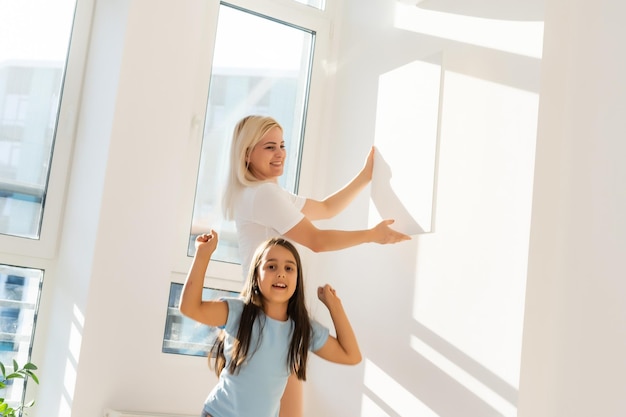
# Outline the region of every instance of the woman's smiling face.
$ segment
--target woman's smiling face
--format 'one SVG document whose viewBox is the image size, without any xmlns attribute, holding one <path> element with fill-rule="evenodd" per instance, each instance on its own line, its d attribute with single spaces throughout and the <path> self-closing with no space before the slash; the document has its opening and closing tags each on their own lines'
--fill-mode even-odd
<svg viewBox="0 0 626 417">
<path fill-rule="evenodd" d="M 267 132 L 262 138 L 253 148 L 250 152 L 247 158 L 247 164 L 250 171 L 258 180 L 271 180 L 276 181 L 283 173 L 286 154 L 282 130 L 278 127 L 274 127 Z"/>
</svg>

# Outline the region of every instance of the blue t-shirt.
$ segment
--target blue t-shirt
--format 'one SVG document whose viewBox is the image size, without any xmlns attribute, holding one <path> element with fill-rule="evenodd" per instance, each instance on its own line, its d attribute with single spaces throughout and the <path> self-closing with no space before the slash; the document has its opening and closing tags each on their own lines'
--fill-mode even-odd
<svg viewBox="0 0 626 417">
<path fill-rule="evenodd" d="M 272 319 L 261 313 L 255 321 L 247 359 L 240 367 L 238 374 L 231 374 L 228 369 L 230 362 L 234 341 L 237 335 L 244 301 L 234 298 L 224 298 L 229 308 L 227 321 L 225 327 L 225 339 L 224 352 L 226 359 L 226 364 L 220 375 L 218 382 L 205 401 L 204 410 L 214 417 L 275 417 L 279 415 L 280 401 L 290 373 L 287 360 L 289 345 L 294 324 L 291 319 L 283 322 Z M 326 343 L 329 335 L 328 329 L 312 319 L 312 337 L 308 350 L 317 351 Z M 258 337 L 262 328 L 262 337 Z"/>
</svg>

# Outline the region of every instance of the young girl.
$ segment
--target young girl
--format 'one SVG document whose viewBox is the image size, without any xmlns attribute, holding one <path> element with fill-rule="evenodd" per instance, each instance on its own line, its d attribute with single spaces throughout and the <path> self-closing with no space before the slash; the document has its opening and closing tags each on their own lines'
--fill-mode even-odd
<svg viewBox="0 0 626 417">
<path fill-rule="evenodd" d="M 321 201 L 292 194 L 279 186 L 278 180 L 283 174 L 286 153 L 282 127 L 275 119 L 265 116 L 251 115 L 243 118 L 237 123 L 233 131 L 230 158 L 230 168 L 223 200 L 223 210 L 227 219 L 235 220 L 242 268 L 245 273 L 248 269 L 255 248 L 262 242 L 272 236 L 283 236 L 316 252 L 339 250 L 365 243 L 391 244 L 409 240 L 409 236 L 391 229 L 393 220 L 387 218 L 371 229 L 353 230 L 319 229 L 311 222 L 334 217 L 345 209 L 372 179 L 374 159 L 374 148 L 371 149 L 363 167 L 356 176 L 342 188 Z M 281 417 L 302 417 L 302 382 L 293 375 L 288 382 L 281 404 Z"/>
<path fill-rule="evenodd" d="M 284 238 L 272 238 L 260 245 L 254 255 L 246 282 L 239 298 L 229 298 L 213 301 L 202 301 L 202 292 L 205 273 L 218 241 L 216 231 L 198 236 L 195 242 L 196 252 L 181 295 L 180 313 L 206 325 L 224 327 L 223 337 L 215 346 L 215 371 L 220 379 L 205 401 L 202 416 L 219 417 L 275 417 L 279 415 L 280 403 L 289 376 L 293 374 L 300 380 L 305 380 L 308 349 L 326 360 L 342 364 L 358 364 L 361 360 L 361 353 L 354 333 L 340 301 L 332 287 L 328 285 L 318 288 L 318 297 L 329 310 L 337 337 L 329 336 L 329 330 L 310 318 L 305 303 L 301 262 L 296 248 Z"/>
</svg>

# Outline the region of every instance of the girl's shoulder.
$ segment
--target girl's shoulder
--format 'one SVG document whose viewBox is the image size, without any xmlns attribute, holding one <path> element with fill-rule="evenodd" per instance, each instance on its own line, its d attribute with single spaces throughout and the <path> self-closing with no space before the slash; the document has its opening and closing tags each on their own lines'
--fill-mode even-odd
<svg viewBox="0 0 626 417">
<path fill-rule="evenodd" d="M 233 297 L 220 297 L 219 300 L 226 303 L 228 307 L 228 310 L 226 323 L 223 327 L 229 332 L 235 331 L 237 327 L 238 329 L 240 319 L 244 308 L 244 302 L 241 298 Z"/>
<path fill-rule="evenodd" d="M 309 350 L 314 352 L 322 348 L 327 341 L 329 337 L 330 333 L 329 328 L 323 325 L 316 320 L 312 318 L 310 319 L 311 326 L 311 335 L 312 335 L 309 346 Z"/>
<path fill-rule="evenodd" d="M 242 309 L 244 304 L 244 300 L 240 297 L 221 297 L 217 300 L 222 301 L 227 303 L 229 307 L 233 306 L 235 308 L 240 308 Z"/>
</svg>

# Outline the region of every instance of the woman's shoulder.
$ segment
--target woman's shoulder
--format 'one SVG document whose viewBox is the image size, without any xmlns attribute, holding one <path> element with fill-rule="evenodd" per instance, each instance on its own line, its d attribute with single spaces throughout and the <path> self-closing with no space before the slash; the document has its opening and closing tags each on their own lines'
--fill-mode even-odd
<svg viewBox="0 0 626 417">
<path fill-rule="evenodd" d="M 288 192 L 282 188 L 275 182 L 259 182 L 258 184 L 248 187 L 244 190 L 243 195 L 251 196 L 264 195 L 275 195 L 288 194 Z"/>
<path fill-rule="evenodd" d="M 244 203 L 248 204 L 260 195 L 266 195 L 272 193 L 273 188 L 271 187 L 271 183 L 264 182 L 260 182 L 257 184 L 251 185 L 244 188 L 238 193 L 237 199 L 237 203 Z"/>
<path fill-rule="evenodd" d="M 259 181 L 252 184 L 246 186 L 241 189 L 241 192 L 256 192 L 260 190 L 269 189 L 280 188 L 280 187 L 276 182 L 268 181 Z"/>
<path fill-rule="evenodd" d="M 276 190 L 285 191 L 278 183 L 271 181 L 262 181 L 264 182 L 259 182 L 259 183 L 256 187 L 260 190 Z"/>
</svg>

